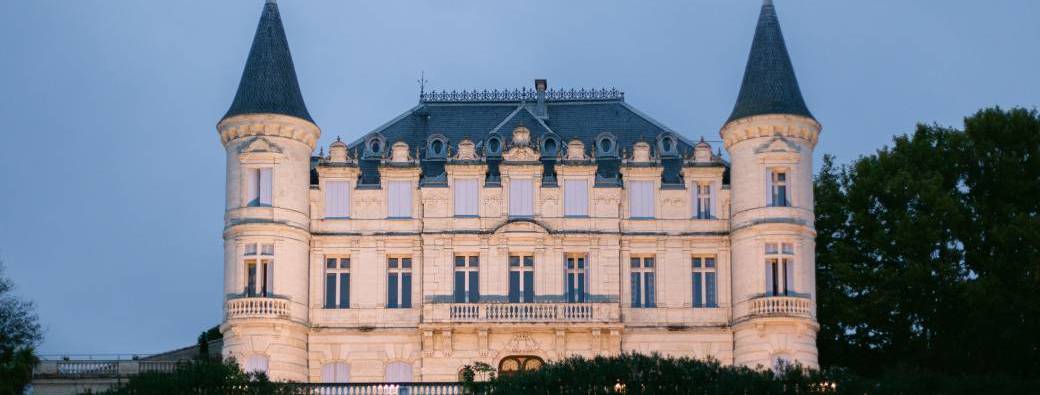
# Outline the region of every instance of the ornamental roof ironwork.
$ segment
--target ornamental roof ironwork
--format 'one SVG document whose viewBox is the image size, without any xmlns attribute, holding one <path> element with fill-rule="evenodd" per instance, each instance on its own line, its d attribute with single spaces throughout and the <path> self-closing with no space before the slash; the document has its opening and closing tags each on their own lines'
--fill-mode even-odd
<svg viewBox="0 0 1040 395">
<path fill-rule="evenodd" d="M 524 88 L 509 90 L 488 90 L 438 91 L 422 92 L 420 96 L 420 103 L 479 103 L 502 102 L 533 102 L 539 100 L 539 92 L 533 89 Z M 624 101 L 624 92 L 616 88 L 604 89 L 551 89 L 544 91 L 544 100 L 548 102 L 579 101 Z"/>
</svg>

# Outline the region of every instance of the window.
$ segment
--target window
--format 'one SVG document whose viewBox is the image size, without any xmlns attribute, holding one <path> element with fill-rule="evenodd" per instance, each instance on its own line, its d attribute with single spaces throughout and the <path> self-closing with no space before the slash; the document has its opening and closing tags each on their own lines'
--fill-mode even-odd
<svg viewBox="0 0 1040 395">
<path fill-rule="evenodd" d="M 529 372 L 536 371 L 544 365 L 544 361 L 540 358 L 536 356 L 509 356 L 500 360 L 499 371 L 500 375 L 507 376 L 523 372 Z"/>
<path fill-rule="evenodd" d="M 454 194 L 455 216 L 479 216 L 479 191 L 478 187 L 479 183 L 477 179 L 468 179 L 464 180 L 454 180 Z"/>
<path fill-rule="evenodd" d="M 247 206 L 271 206 L 272 202 L 272 168 L 268 167 L 266 168 L 253 168 L 245 169 L 245 174 L 247 178 Z"/>
<path fill-rule="evenodd" d="M 643 219 L 654 218 L 654 195 L 653 191 L 654 183 L 651 181 L 631 181 L 628 183 L 629 191 L 630 213 L 630 218 L 639 219 Z"/>
<path fill-rule="evenodd" d="M 529 217 L 533 216 L 533 183 L 532 179 L 511 179 L 509 191 L 509 216 L 514 217 Z"/>
<path fill-rule="evenodd" d="M 350 374 L 349 365 L 344 362 L 336 362 L 323 365 L 321 373 L 321 383 L 348 383 Z"/>
<path fill-rule="evenodd" d="M 412 261 L 410 257 L 394 257 L 388 259 L 387 301 L 387 308 L 411 308 L 411 281 Z"/>
<path fill-rule="evenodd" d="M 694 184 L 694 217 L 698 219 L 710 219 L 714 217 L 713 203 L 715 199 L 716 194 L 715 190 L 711 184 Z"/>
<path fill-rule="evenodd" d="M 533 256 L 513 255 L 509 257 L 509 284 L 508 299 L 510 303 L 530 303 L 534 301 L 534 275 Z"/>
<path fill-rule="evenodd" d="M 475 303 L 479 302 L 479 256 L 455 256 L 454 289 L 454 303 Z"/>
<path fill-rule="evenodd" d="M 261 355 L 251 355 L 246 358 L 243 369 L 246 372 L 261 372 L 265 373 L 268 372 L 268 357 Z"/>
<path fill-rule="evenodd" d="M 794 253 L 793 244 L 789 243 L 765 243 L 766 269 L 766 296 L 785 296 L 793 294 L 793 257 Z"/>
<path fill-rule="evenodd" d="M 262 297 L 273 296 L 273 268 L 274 244 L 264 244 L 250 243 L 245 245 L 245 260 L 244 258 L 246 284 L 244 292 L 247 297 Z"/>
<path fill-rule="evenodd" d="M 325 218 L 348 218 L 350 214 L 349 182 L 345 181 L 326 181 L 325 186 L 326 190 L 325 197 Z"/>
<path fill-rule="evenodd" d="M 388 206 L 388 218 L 412 218 L 412 183 L 409 181 L 389 181 L 388 186 L 387 200 Z"/>
<path fill-rule="evenodd" d="M 717 307 L 717 270 L 715 257 L 692 257 L 693 283 L 693 307 L 697 308 L 706 307 L 712 308 Z"/>
<path fill-rule="evenodd" d="M 585 255 L 570 255 L 565 258 L 566 264 L 566 295 L 568 303 L 586 303 L 588 291 L 588 270 L 587 259 Z"/>
<path fill-rule="evenodd" d="M 655 261 L 654 257 L 632 257 L 630 260 L 631 272 L 631 289 L 632 301 L 631 306 L 635 308 L 645 307 L 649 308 L 656 307 L 655 300 L 655 278 L 654 267 Z"/>
<path fill-rule="evenodd" d="M 402 362 L 392 362 L 386 366 L 386 383 L 405 383 L 412 382 L 412 366 L 410 363 Z"/>
<path fill-rule="evenodd" d="M 768 206 L 779 207 L 785 207 L 790 205 L 790 201 L 788 193 L 788 186 L 789 182 L 786 171 L 781 170 L 769 171 L 766 178 L 767 184 L 767 202 Z"/>
<path fill-rule="evenodd" d="M 570 217 L 584 217 L 589 215 L 588 210 L 589 197 L 588 190 L 588 180 L 567 180 L 564 184 L 564 215 Z"/>
<path fill-rule="evenodd" d="M 325 291 L 325 309 L 334 309 L 338 308 L 342 309 L 349 308 L 350 304 L 350 258 L 326 258 Z"/>
</svg>

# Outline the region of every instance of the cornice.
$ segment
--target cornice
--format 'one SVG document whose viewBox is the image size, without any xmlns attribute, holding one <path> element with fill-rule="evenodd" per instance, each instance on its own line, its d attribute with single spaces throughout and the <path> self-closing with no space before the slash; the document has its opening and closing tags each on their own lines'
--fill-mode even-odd
<svg viewBox="0 0 1040 395">
<path fill-rule="evenodd" d="M 761 115 L 737 119 L 726 124 L 720 131 L 726 150 L 738 142 L 756 138 L 780 136 L 788 138 L 802 139 L 808 142 L 811 148 L 815 146 L 822 128 L 821 124 L 814 119 L 801 116 L 773 114 L 769 115 Z"/>
<path fill-rule="evenodd" d="M 320 129 L 314 124 L 305 120 L 290 116 L 274 114 L 245 114 L 227 118 L 218 123 L 217 128 L 223 144 L 227 145 L 230 141 L 240 138 L 254 136 L 269 136 L 286 138 L 296 140 L 308 145 L 314 151 L 321 133 Z"/>
</svg>

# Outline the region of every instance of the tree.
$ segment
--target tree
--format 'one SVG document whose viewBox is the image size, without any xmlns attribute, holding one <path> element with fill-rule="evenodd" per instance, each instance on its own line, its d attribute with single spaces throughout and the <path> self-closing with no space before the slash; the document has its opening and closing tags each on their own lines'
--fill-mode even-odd
<svg viewBox="0 0 1040 395">
<path fill-rule="evenodd" d="M 24 388 L 31 380 L 32 369 L 37 362 L 34 350 L 43 337 L 34 306 L 31 302 L 21 300 L 13 294 L 14 286 L 12 281 L 4 275 L 4 264 L 0 261 L 0 395 L 21 394 Z"/>
<path fill-rule="evenodd" d="M 178 394 L 207 394 L 272 395 L 305 393 L 302 389 L 283 384 L 272 383 L 263 372 L 243 372 L 237 363 L 232 359 L 224 360 L 197 359 L 180 363 L 173 372 L 146 372 L 130 377 L 127 382 L 101 393 L 111 395 L 155 395 Z"/>
<path fill-rule="evenodd" d="M 847 366 L 863 374 L 878 375 L 887 369 L 907 368 L 966 374 L 1007 374 L 1027 377 L 1040 374 L 1040 343 L 1035 335 L 1040 329 L 1040 175 L 1040 118 L 1035 111 L 985 109 L 965 120 L 965 130 L 920 124 L 913 135 L 896 137 L 893 145 L 837 169 L 829 156 L 815 181 L 818 238 L 817 263 L 821 331 L 818 339 L 822 364 Z"/>
</svg>

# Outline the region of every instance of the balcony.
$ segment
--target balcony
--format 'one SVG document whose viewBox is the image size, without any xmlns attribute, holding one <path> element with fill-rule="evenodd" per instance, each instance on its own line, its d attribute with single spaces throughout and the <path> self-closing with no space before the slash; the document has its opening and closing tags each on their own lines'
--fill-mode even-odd
<svg viewBox="0 0 1040 395">
<path fill-rule="evenodd" d="M 427 304 L 424 322 L 440 322 L 463 323 L 475 322 L 488 323 L 563 323 L 586 322 L 617 322 L 619 318 L 619 309 L 617 304 L 609 303 L 460 303 L 456 304 Z"/>
<path fill-rule="evenodd" d="M 780 296 L 769 296 L 752 299 L 748 302 L 749 306 L 748 315 L 753 316 L 779 316 L 794 317 L 815 318 L 815 302 L 811 299 L 802 297 Z"/>
<path fill-rule="evenodd" d="M 269 297 L 241 297 L 227 300 L 226 305 L 226 319 L 269 318 L 288 318 L 290 312 L 289 299 Z"/>
</svg>

